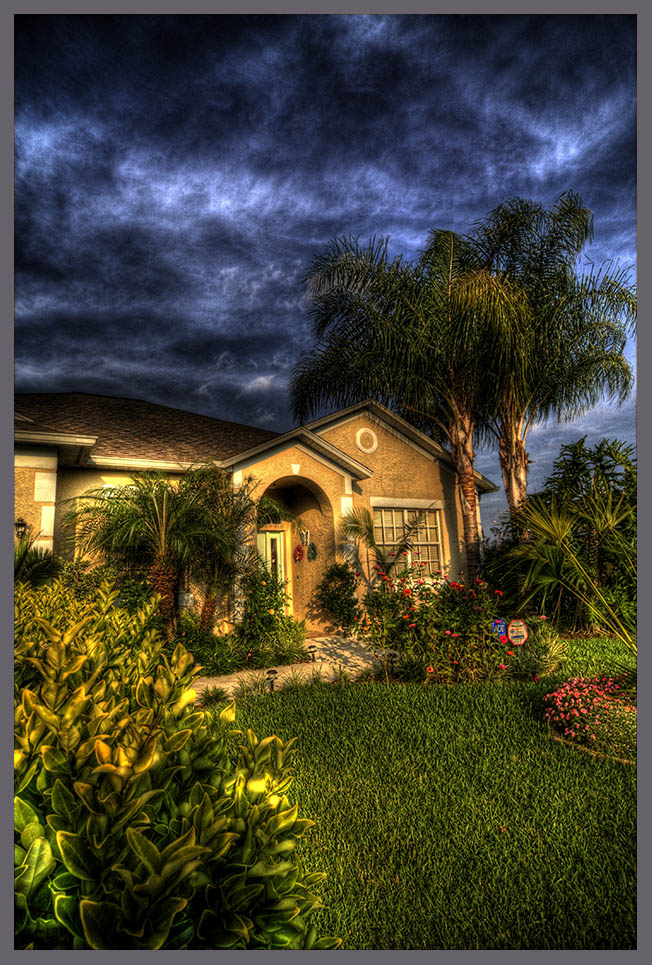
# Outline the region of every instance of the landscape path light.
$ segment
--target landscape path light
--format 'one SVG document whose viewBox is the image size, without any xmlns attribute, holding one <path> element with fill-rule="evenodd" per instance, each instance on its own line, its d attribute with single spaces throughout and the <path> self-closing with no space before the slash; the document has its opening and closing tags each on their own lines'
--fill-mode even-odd
<svg viewBox="0 0 652 965">
<path fill-rule="evenodd" d="M 317 649 L 316 645 L 312 644 L 307 647 L 307 650 L 310 655 L 313 662 L 315 661 L 315 655 L 317 651 Z"/>
<path fill-rule="evenodd" d="M 278 674 L 277 670 L 271 668 L 265 672 L 268 680 L 270 692 L 274 691 L 274 681 Z"/>
</svg>

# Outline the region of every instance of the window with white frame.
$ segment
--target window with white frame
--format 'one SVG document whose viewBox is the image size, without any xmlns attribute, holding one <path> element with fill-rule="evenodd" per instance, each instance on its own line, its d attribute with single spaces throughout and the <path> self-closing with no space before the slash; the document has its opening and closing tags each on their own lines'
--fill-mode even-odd
<svg viewBox="0 0 652 965">
<path fill-rule="evenodd" d="M 373 509 L 374 535 L 376 543 L 384 549 L 389 550 L 401 540 L 409 523 L 417 516 L 421 517 L 419 525 L 411 539 L 411 548 L 405 558 L 407 566 L 423 564 L 422 571 L 424 575 L 433 575 L 442 568 L 440 512 L 432 509 L 424 510 L 384 507 Z"/>
</svg>

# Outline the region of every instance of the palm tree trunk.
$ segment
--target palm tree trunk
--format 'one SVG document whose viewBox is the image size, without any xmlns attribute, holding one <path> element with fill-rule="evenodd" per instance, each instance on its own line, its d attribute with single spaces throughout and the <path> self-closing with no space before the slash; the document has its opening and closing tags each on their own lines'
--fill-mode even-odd
<svg viewBox="0 0 652 965">
<path fill-rule="evenodd" d="M 450 434 L 452 454 L 459 480 L 462 497 L 462 509 L 464 540 L 466 549 L 467 575 L 470 582 L 480 575 L 481 568 L 481 553 L 477 513 L 477 496 L 473 465 L 475 454 L 472 443 L 474 423 L 466 413 L 459 413 L 457 419 L 451 421 Z"/>
<path fill-rule="evenodd" d="M 506 417 L 502 417 L 500 429 L 499 456 L 504 487 L 509 509 L 510 516 L 513 522 L 516 515 L 524 507 L 527 494 L 527 478 L 529 459 L 524 443 L 519 434 L 518 427 L 510 422 Z"/>
<path fill-rule="evenodd" d="M 217 594 L 207 590 L 202 607 L 199 626 L 201 630 L 208 630 L 212 629 L 215 611 L 217 606 Z"/>
<path fill-rule="evenodd" d="M 153 589 L 161 596 L 160 611 L 164 619 L 169 635 L 173 630 L 176 624 L 177 610 L 177 603 L 176 594 L 179 577 L 179 572 L 177 562 L 166 555 L 158 554 L 149 570 L 149 581 Z"/>
</svg>

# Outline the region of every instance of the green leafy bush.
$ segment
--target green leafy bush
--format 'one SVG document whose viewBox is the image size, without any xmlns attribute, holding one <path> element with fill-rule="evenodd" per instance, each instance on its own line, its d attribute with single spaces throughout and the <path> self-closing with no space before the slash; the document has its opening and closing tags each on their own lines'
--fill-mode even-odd
<svg viewBox="0 0 652 965">
<path fill-rule="evenodd" d="M 339 939 L 318 938 L 310 917 L 321 904 L 313 889 L 324 875 L 306 872 L 294 853 L 297 842 L 311 825 L 288 800 L 294 744 L 272 736 L 261 741 L 249 730 L 244 746 L 236 746 L 233 702 L 216 718 L 195 709 L 193 659 L 180 644 L 169 659 L 163 651 L 163 638 L 152 622 L 156 599 L 132 615 L 114 605 L 118 594 L 106 583 L 91 601 L 70 600 L 57 584 L 53 588 L 33 591 L 19 586 L 16 596 L 15 771 L 15 919 L 17 949 L 102 949 L 337 948 Z"/>
<path fill-rule="evenodd" d="M 153 591 L 147 583 L 145 571 L 138 572 L 136 567 L 132 566 L 129 572 L 115 562 L 106 562 L 91 566 L 86 560 L 78 559 L 74 561 L 60 561 L 61 569 L 59 576 L 61 584 L 79 600 L 93 598 L 102 584 L 108 581 L 119 591 L 118 603 L 130 613 L 134 613 L 153 596 Z"/>
<path fill-rule="evenodd" d="M 316 600 L 325 613 L 332 619 L 336 627 L 346 632 L 354 626 L 360 614 L 356 592 L 358 581 L 352 566 L 348 563 L 335 563 L 328 568 L 315 592 Z"/>
<path fill-rule="evenodd" d="M 242 618 L 233 631 L 240 642 L 246 646 L 251 655 L 264 650 L 281 655 L 290 653 L 304 657 L 303 645 L 305 641 L 305 624 L 284 613 L 289 599 L 284 584 L 275 578 L 262 564 L 247 575 L 240 585 L 244 601 Z"/>
</svg>

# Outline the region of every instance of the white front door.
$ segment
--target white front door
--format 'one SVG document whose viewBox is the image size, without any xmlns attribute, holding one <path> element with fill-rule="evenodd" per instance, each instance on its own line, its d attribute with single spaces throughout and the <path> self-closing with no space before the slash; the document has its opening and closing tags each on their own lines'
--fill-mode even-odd
<svg viewBox="0 0 652 965">
<path fill-rule="evenodd" d="M 265 564 L 274 577 L 281 583 L 285 582 L 284 536 L 283 531 L 265 531 L 257 533 L 257 549 Z"/>
</svg>

